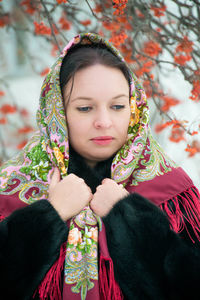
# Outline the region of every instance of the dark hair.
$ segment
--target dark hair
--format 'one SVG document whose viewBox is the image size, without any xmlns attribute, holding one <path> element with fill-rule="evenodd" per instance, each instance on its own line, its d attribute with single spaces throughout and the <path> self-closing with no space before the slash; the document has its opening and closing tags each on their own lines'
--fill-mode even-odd
<svg viewBox="0 0 200 300">
<path fill-rule="evenodd" d="M 73 79 L 76 72 L 81 69 L 97 64 L 101 64 L 107 66 L 120 69 L 124 75 L 128 82 L 130 87 L 130 76 L 129 71 L 125 63 L 119 59 L 116 55 L 109 50 L 106 46 L 98 44 L 99 45 L 81 45 L 75 46 L 71 49 L 69 51 L 63 60 L 60 72 L 60 84 L 62 95 L 64 95 L 64 88 L 71 78 Z M 73 88 L 73 80 L 70 94 L 70 96 Z"/>
</svg>

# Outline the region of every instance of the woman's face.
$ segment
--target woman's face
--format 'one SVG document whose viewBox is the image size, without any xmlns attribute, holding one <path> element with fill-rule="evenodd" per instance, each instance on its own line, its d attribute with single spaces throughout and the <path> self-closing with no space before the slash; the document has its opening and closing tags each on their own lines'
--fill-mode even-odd
<svg viewBox="0 0 200 300">
<path fill-rule="evenodd" d="M 130 116 L 129 93 L 129 85 L 124 75 L 119 69 L 105 66 L 100 64 L 97 64 L 78 71 L 77 71 L 74 77 L 73 89 L 69 100 L 70 90 L 71 92 L 72 80 L 67 84 L 64 93 L 64 98 L 66 106 L 66 116 L 69 133 L 69 141 L 72 146 L 79 154 L 85 158 L 87 163 L 92 167 L 98 162 L 107 159 L 119 150 L 126 141 Z"/>
</svg>

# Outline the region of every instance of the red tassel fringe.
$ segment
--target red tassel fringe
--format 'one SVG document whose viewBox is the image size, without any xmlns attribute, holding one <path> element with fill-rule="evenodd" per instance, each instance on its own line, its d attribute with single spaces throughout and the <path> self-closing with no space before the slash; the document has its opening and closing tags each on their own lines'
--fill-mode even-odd
<svg viewBox="0 0 200 300">
<path fill-rule="evenodd" d="M 40 299 L 43 300 L 47 299 L 54 300 L 61 300 L 62 298 L 61 287 L 60 289 L 61 283 L 61 273 L 63 269 L 64 265 L 65 258 L 66 252 L 66 243 L 63 243 L 60 250 L 60 255 L 58 259 L 53 265 L 47 273 L 36 292 L 38 291 Z"/>
<path fill-rule="evenodd" d="M 122 300 L 124 299 L 121 291 L 119 286 L 115 280 L 114 275 L 114 273 L 113 262 L 111 258 L 106 258 L 101 255 L 100 254 L 99 271 L 99 286 L 100 296 L 100 300 Z M 109 265 L 109 267 L 106 266 Z"/>
<path fill-rule="evenodd" d="M 192 238 L 188 230 L 187 226 L 185 222 L 186 221 L 190 224 L 192 228 L 194 233 L 200 243 L 200 194 L 196 187 L 193 186 L 187 190 L 170 199 L 173 203 L 175 207 L 174 211 L 170 205 L 169 201 L 162 203 L 160 207 L 167 215 L 171 224 L 172 229 L 177 233 L 180 233 L 184 228 L 187 232 L 192 242 L 195 243 L 195 242 Z M 183 215 L 181 208 L 185 211 L 186 215 Z"/>
<path fill-rule="evenodd" d="M 0 215 L 0 222 L 4 220 L 6 218 L 4 216 Z"/>
</svg>

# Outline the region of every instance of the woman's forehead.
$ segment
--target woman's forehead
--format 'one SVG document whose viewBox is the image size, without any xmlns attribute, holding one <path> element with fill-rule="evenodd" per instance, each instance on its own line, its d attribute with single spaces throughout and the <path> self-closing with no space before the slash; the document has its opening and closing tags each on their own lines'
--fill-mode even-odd
<svg viewBox="0 0 200 300">
<path fill-rule="evenodd" d="M 86 89 L 92 90 L 96 88 L 98 88 L 98 86 L 104 86 L 104 89 L 110 89 L 108 90 L 116 89 L 120 89 L 123 87 L 129 87 L 128 83 L 125 77 L 122 72 L 118 68 L 114 68 L 98 64 L 99 65 L 94 65 L 80 70 L 76 72 L 74 76 L 71 80 L 71 82 L 70 87 L 72 83 L 73 80 L 73 84 L 74 90 L 78 91 L 81 89 L 88 90 Z"/>
</svg>

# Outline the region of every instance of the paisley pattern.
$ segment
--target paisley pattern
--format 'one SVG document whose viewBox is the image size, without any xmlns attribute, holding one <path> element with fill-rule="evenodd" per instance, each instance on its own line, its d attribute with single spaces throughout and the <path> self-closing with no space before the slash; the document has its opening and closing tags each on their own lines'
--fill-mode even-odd
<svg viewBox="0 0 200 300">
<path fill-rule="evenodd" d="M 37 112 L 37 122 L 39 131 L 37 131 L 25 147 L 15 158 L 10 160 L 1 167 L 0 172 L 0 193 L 6 195 L 11 195 L 19 191 L 19 199 L 29 204 L 40 199 L 48 199 L 48 187 L 53 170 L 57 166 L 60 170 L 62 177 L 66 176 L 68 167 L 69 155 L 68 133 L 65 114 L 59 81 L 60 68 L 64 57 L 67 53 L 69 49 L 78 44 L 102 44 L 109 48 L 116 56 L 126 64 L 118 50 L 102 37 L 92 33 L 83 33 L 73 38 L 63 50 L 55 63 L 50 70 L 43 83 L 41 91 L 39 108 Z M 138 80 L 129 68 L 130 76 L 130 96 L 131 114 L 128 132 L 128 140 L 117 153 L 113 160 L 111 168 L 111 176 L 115 181 L 124 185 L 130 184 L 135 186 L 144 181 L 150 180 L 172 170 L 175 166 L 174 162 L 170 160 L 153 138 L 148 124 L 149 120 L 149 111 L 144 90 Z M 98 280 L 98 264 L 97 245 L 98 231 L 101 230 L 101 221 L 87 206 L 75 219 L 71 220 L 69 237 L 67 245 L 65 267 L 65 280 L 66 284 L 72 285 L 71 290 L 74 293 L 80 293 L 82 300 L 85 299 L 88 291 L 93 288 L 94 282 Z M 74 243 L 70 238 L 74 236 Z"/>
<path fill-rule="evenodd" d="M 136 185 L 134 186 L 138 185 L 138 182 L 143 182 L 149 180 L 151 180 L 157 176 L 159 176 L 172 170 L 172 168 L 176 168 L 176 164 L 170 159 L 160 146 L 153 138 L 150 132 L 149 133 L 146 145 L 140 157 L 140 160 L 134 171 L 133 170 L 131 186 Z"/>
<path fill-rule="evenodd" d="M 65 263 L 65 284 L 76 284 L 70 289 L 74 293 L 80 293 L 81 297 L 81 300 L 85 300 L 88 291 L 94 287 L 94 283 L 90 280 L 98 280 L 98 233 L 97 220 L 95 216 L 89 207 L 86 207 L 82 212 L 71 221 L 70 230 L 68 238 L 67 247 L 67 252 Z"/>
</svg>

